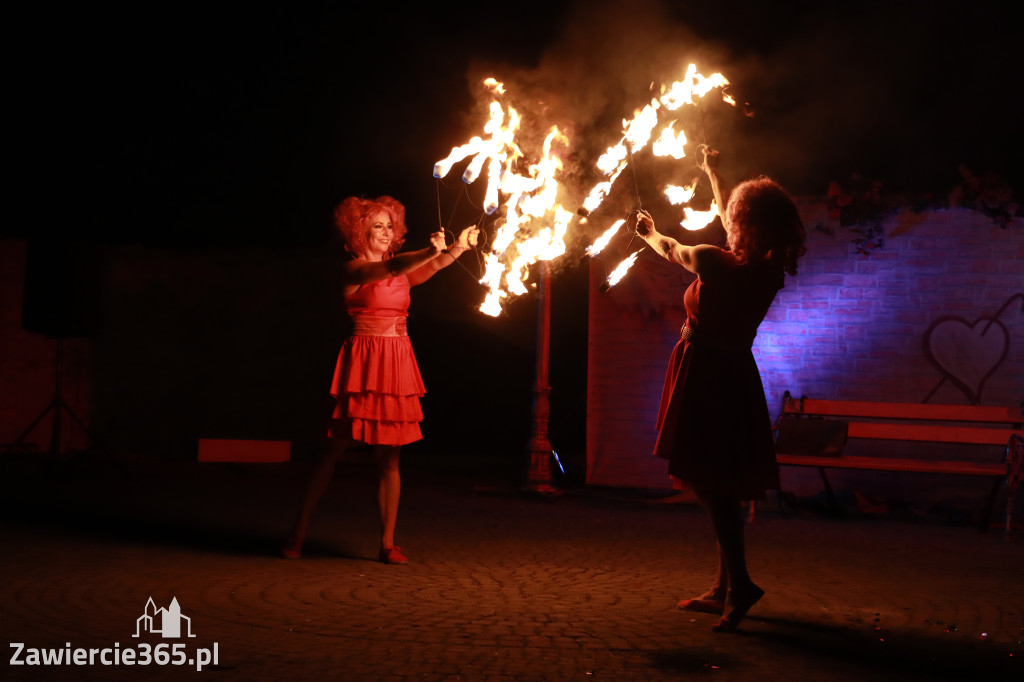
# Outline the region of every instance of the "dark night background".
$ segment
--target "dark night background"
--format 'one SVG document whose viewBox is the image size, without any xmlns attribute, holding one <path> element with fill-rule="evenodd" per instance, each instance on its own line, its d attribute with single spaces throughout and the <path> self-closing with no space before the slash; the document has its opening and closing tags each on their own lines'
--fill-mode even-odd
<svg viewBox="0 0 1024 682">
<path fill-rule="evenodd" d="M 135 10 L 81 8 L 10 19 L 8 106 L 21 125 L 9 129 L 9 143 L 27 155 L 26 179 L 55 212 L 36 205 L 32 221 L 6 223 L 5 232 L 21 234 L 56 225 L 82 237 L 162 245 L 321 244 L 330 234 L 330 207 L 346 195 L 393 193 L 410 206 L 414 227 L 437 224 L 432 164 L 483 126 L 473 103 L 477 75 L 491 74 L 528 92 L 532 89 L 568 90 L 577 104 L 576 130 L 604 139 L 577 138 L 574 145 L 601 148 L 618 139 L 617 121 L 644 102 L 650 81 L 670 82 L 692 60 L 704 71 L 720 70 L 733 80 L 732 92 L 757 111 L 740 133 L 754 140 L 757 167 L 780 177 L 794 194 L 822 194 L 828 182 L 857 171 L 883 180 L 893 191 L 944 192 L 958 181 L 958 163 L 1019 180 L 1022 49 L 1016 22 L 1000 2 L 737 2 L 725 8 L 705 2 L 517 2 L 511 12 L 492 2 L 457 8 L 442 4 L 403 12 L 387 4 L 311 3 L 276 9 L 233 9 L 156 2 Z M 610 129 L 593 132 L 585 127 L 603 116 L 613 121 Z"/>
<path fill-rule="evenodd" d="M 493 74 L 533 108 L 569 124 L 577 150 L 569 165 L 584 179 L 596 153 L 617 140 L 620 120 L 647 101 L 649 83 L 675 81 L 690 60 L 729 76 L 735 97 L 750 104 L 755 116 L 713 115 L 706 131 L 713 145 L 721 147 L 738 175 L 761 172 L 777 177 L 794 195 L 823 195 L 830 183 L 856 173 L 883 181 L 886 191 L 940 202 L 959 181 L 958 165 L 997 174 L 1013 187 L 1020 188 L 1022 41 L 1007 2 L 896 2 L 552 2 L 420 5 L 409 11 L 390 4 L 321 2 L 269 8 L 153 3 L 128 9 L 94 8 L 20 10 L 8 16 L 7 109 L 17 121 L 7 129 L 8 167 L 19 178 L 12 197 L 22 210 L 4 222 L 3 234 L 28 238 L 38 255 L 69 245 L 131 245 L 214 255 L 230 249 L 264 249 L 272 252 L 333 254 L 331 208 L 344 196 L 391 194 L 407 205 L 411 248 L 419 248 L 438 223 L 438 195 L 446 218 L 458 189 L 452 180 L 438 188 L 430 172 L 434 163 L 483 127 L 475 96 L 480 77 Z M 504 433 L 502 424 L 527 422 L 533 359 L 534 296 L 522 297 L 496 321 L 474 311 L 483 294 L 470 276 L 453 266 L 414 295 L 411 329 L 429 390 L 427 421 L 440 439 L 446 425 L 466 422 L 464 448 L 487 440 L 521 451 L 524 432 Z M 586 375 L 586 264 L 557 270 L 553 290 L 552 440 L 582 457 Z M 261 372 L 289 371 L 286 357 L 264 357 Z M 297 352 L 334 348 L 330 333 L 322 342 L 296 343 Z M 477 219 L 472 213 L 455 217 L 456 229 Z M 501 423 L 487 418 L 497 410 L 512 416 Z"/>
</svg>

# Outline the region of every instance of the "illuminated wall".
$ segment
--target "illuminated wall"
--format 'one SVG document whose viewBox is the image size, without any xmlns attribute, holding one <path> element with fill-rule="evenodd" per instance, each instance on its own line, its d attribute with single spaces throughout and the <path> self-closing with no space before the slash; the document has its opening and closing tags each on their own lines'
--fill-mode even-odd
<svg viewBox="0 0 1024 682">
<path fill-rule="evenodd" d="M 797 277 L 788 279 L 760 329 L 754 348 L 773 417 L 785 391 L 818 398 L 965 404 L 1018 404 L 1024 397 L 1024 225 L 1020 219 L 1002 229 L 981 213 L 961 209 L 892 215 L 884 225 L 887 242 L 868 257 L 857 255 L 852 244 L 854 233 L 829 219 L 823 203 L 803 201 L 800 208 L 808 231 L 808 250 Z M 589 323 L 588 414 L 588 483 L 666 488 L 666 464 L 650 455 L 655 437 L 654 424 L 666 362 L 685 316 L 681 303 L 682 289 L 690 280 L 683 270 L 644 253 L 639 268 L 606 294 L 597 292 L 606 265 L 592 263 Z M 953 345 L 962 351 L 956 359 L 939 351 Z M 794 486 L 802 482 L 795 470 L 783 470 Z"/>
</svg>

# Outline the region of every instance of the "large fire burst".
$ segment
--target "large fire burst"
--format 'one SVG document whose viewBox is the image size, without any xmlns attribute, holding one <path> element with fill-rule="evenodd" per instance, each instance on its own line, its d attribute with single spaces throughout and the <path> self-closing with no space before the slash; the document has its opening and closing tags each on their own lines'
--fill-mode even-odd
<svg viewBox="0 0 1024 682">
<path fill-rule="evenodd" d="M 508 96 L 502 83 L 490 77 L 483 82 L 492 97 L 483 136 L 475 136 L 435 164 L 434 177 L 443 179 L 456 164 L 471 158 L 461 177 L 468 185 L 487 175 L 483 210 L 489 215 L 500 211 L 497 231 L 490 245 L 481 282 L 489 289 L 479 310 L 496 317 L 507 299 L 526 293 L 530 266 L 539 261 L 551 261 L 566 252 L 565 237 L 576 214 L 561 204 L 567 194 L 559 182 L 563 164 L 561 154 L 570 150 L 570 140 L 555 125 L 548 130 L 541 149 L 530 156 L 539 160 L 529 165 L 515 138 L 523 119 L 514 107 L 503 102 Z M 584 213 L 596 211 L 635 154 L 650 145 L 652 155 L 677 159 L 685 157 L 688 138 L 674 114 L 685 106 L 694 106 L 710 92 L 718 90 L 726 102 L 736 104 L 723 90 L 729 83 L 719 72 L 705 78 L 692 63 L 682 79 L 662 88 L 661 93 L 623 122 L 621 138 L 601 155 L 595 164 L 599 180 L 588 192 L 582 206 Z M 684 208 L 683 228 L 694 230 L 707 226 L 718 211 L 714 203 L 707 212 Z M 696 183 L 684 188 L 668 184 L 662 188 L 669 202 L 682 205 L 692 198 Z M 616 220 L 587 250 L 588 255 L 598 255 L 624 223 Z M 637 258 L 632 253 L 609 275 L 608 287 L 617 283 Z"/>
</svg>

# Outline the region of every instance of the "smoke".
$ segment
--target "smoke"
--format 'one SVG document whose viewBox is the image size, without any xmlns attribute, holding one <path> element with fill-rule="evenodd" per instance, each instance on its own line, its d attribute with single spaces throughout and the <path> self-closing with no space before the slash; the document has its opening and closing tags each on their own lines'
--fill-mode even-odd
<svg viewBox="0 0 1024 682">
<path fill-rule="evenodd" d="M 651 89 L 678 80 L 691 62 L 703 73 L 721 72 L 732 82 L 729 91 L 741 104 L 735 109 L 714 106 L 709 95 L 699 119 L 689 121 L 688 136 L 722 150 L 725 172 L 733 181 L 766 173 L 797 194 L 824 194 L 829 182 L 859 173 L 881 178 L 893 189 L 934 191 L 964 163 L 1018 175 L 1016 162 L 1007 163 L 998 150 L 1020 143 L 1015 106 L 1024 68 L 1022 41 L 1012 35 L 1008 10 L 999 3 L 981 0 L 970 7 L 948 1 L 895 3 L 866 1 L 850 7 L 794 0 L 771 3 L 737 0 L 726 7 L 707 3 L 649 0 L 574 2 L 564 16 L 564 25 L 533 65 L 475 63 L 470 70 L 471 82 L 490 74 L 503 82 L 537 137 L 554 124 L 569 134 L 572 147 L 564 177 L 569 191 L 580 192 L 592 185 L 594 160 L 621 135 L 621 121 L 651 100 Z"/>
<path fill-rule="evenodd" d="M 543 54 L 536 65 L 527 68 L 491 63 L 472 65 L 470 81 L 479 81 L 486 75 L 493 75 L 503 82 L 528 124 L 545 130 L 551 125 L 557 125 L 571 135 L 574 160 L 592 164 L 609 145 L 617 142 L 621 134 L 622 121 L 649 102 L 652 96 L 651 88 L 680 79 L 691 62 L 697 63 L 703 73 L 722 70 L 724 50 L 696 37 L 689 28 L 672 17 L 663 3 L 652 0 L 632 2 L 577 2 L 570 11 L 564 31 Z"/>
</svg>

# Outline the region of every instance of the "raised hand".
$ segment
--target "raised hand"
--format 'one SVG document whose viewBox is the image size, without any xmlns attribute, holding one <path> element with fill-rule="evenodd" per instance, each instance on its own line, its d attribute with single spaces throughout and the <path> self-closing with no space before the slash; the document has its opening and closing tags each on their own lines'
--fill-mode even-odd
<svg viewBox="0 0 1024 682">
<path fill-rule="evenodd" d="M 710 173 L 711 170 L 717 170 L 719 163 L 720 152 L 706 145 L 701 145 L 700 150 L 703 154 L 703 159 L 700 165 L 704 171 Z"/>
<path fill-rule="evenodd" d="M 461 231 L 455 245 L 467 250 L 476 246 L 478 242 L 479 229 L 474 225 L 461 230 Z"/>
<path fill-rule="evenodd" d="M 435 254 L 439 254 L 446 249 L 445 234 L 441 231 L 430 234 L 430 243 L 434 250 Z"/>
<path fill-rule="evenodd" d="M 646 211 L 641 209 L 636 212 L 636 223 L 635 228 L 636 234 L 642 237 L 646 237 L 656 233 L 655 224 L 650 214 Z"/>
</svg>

